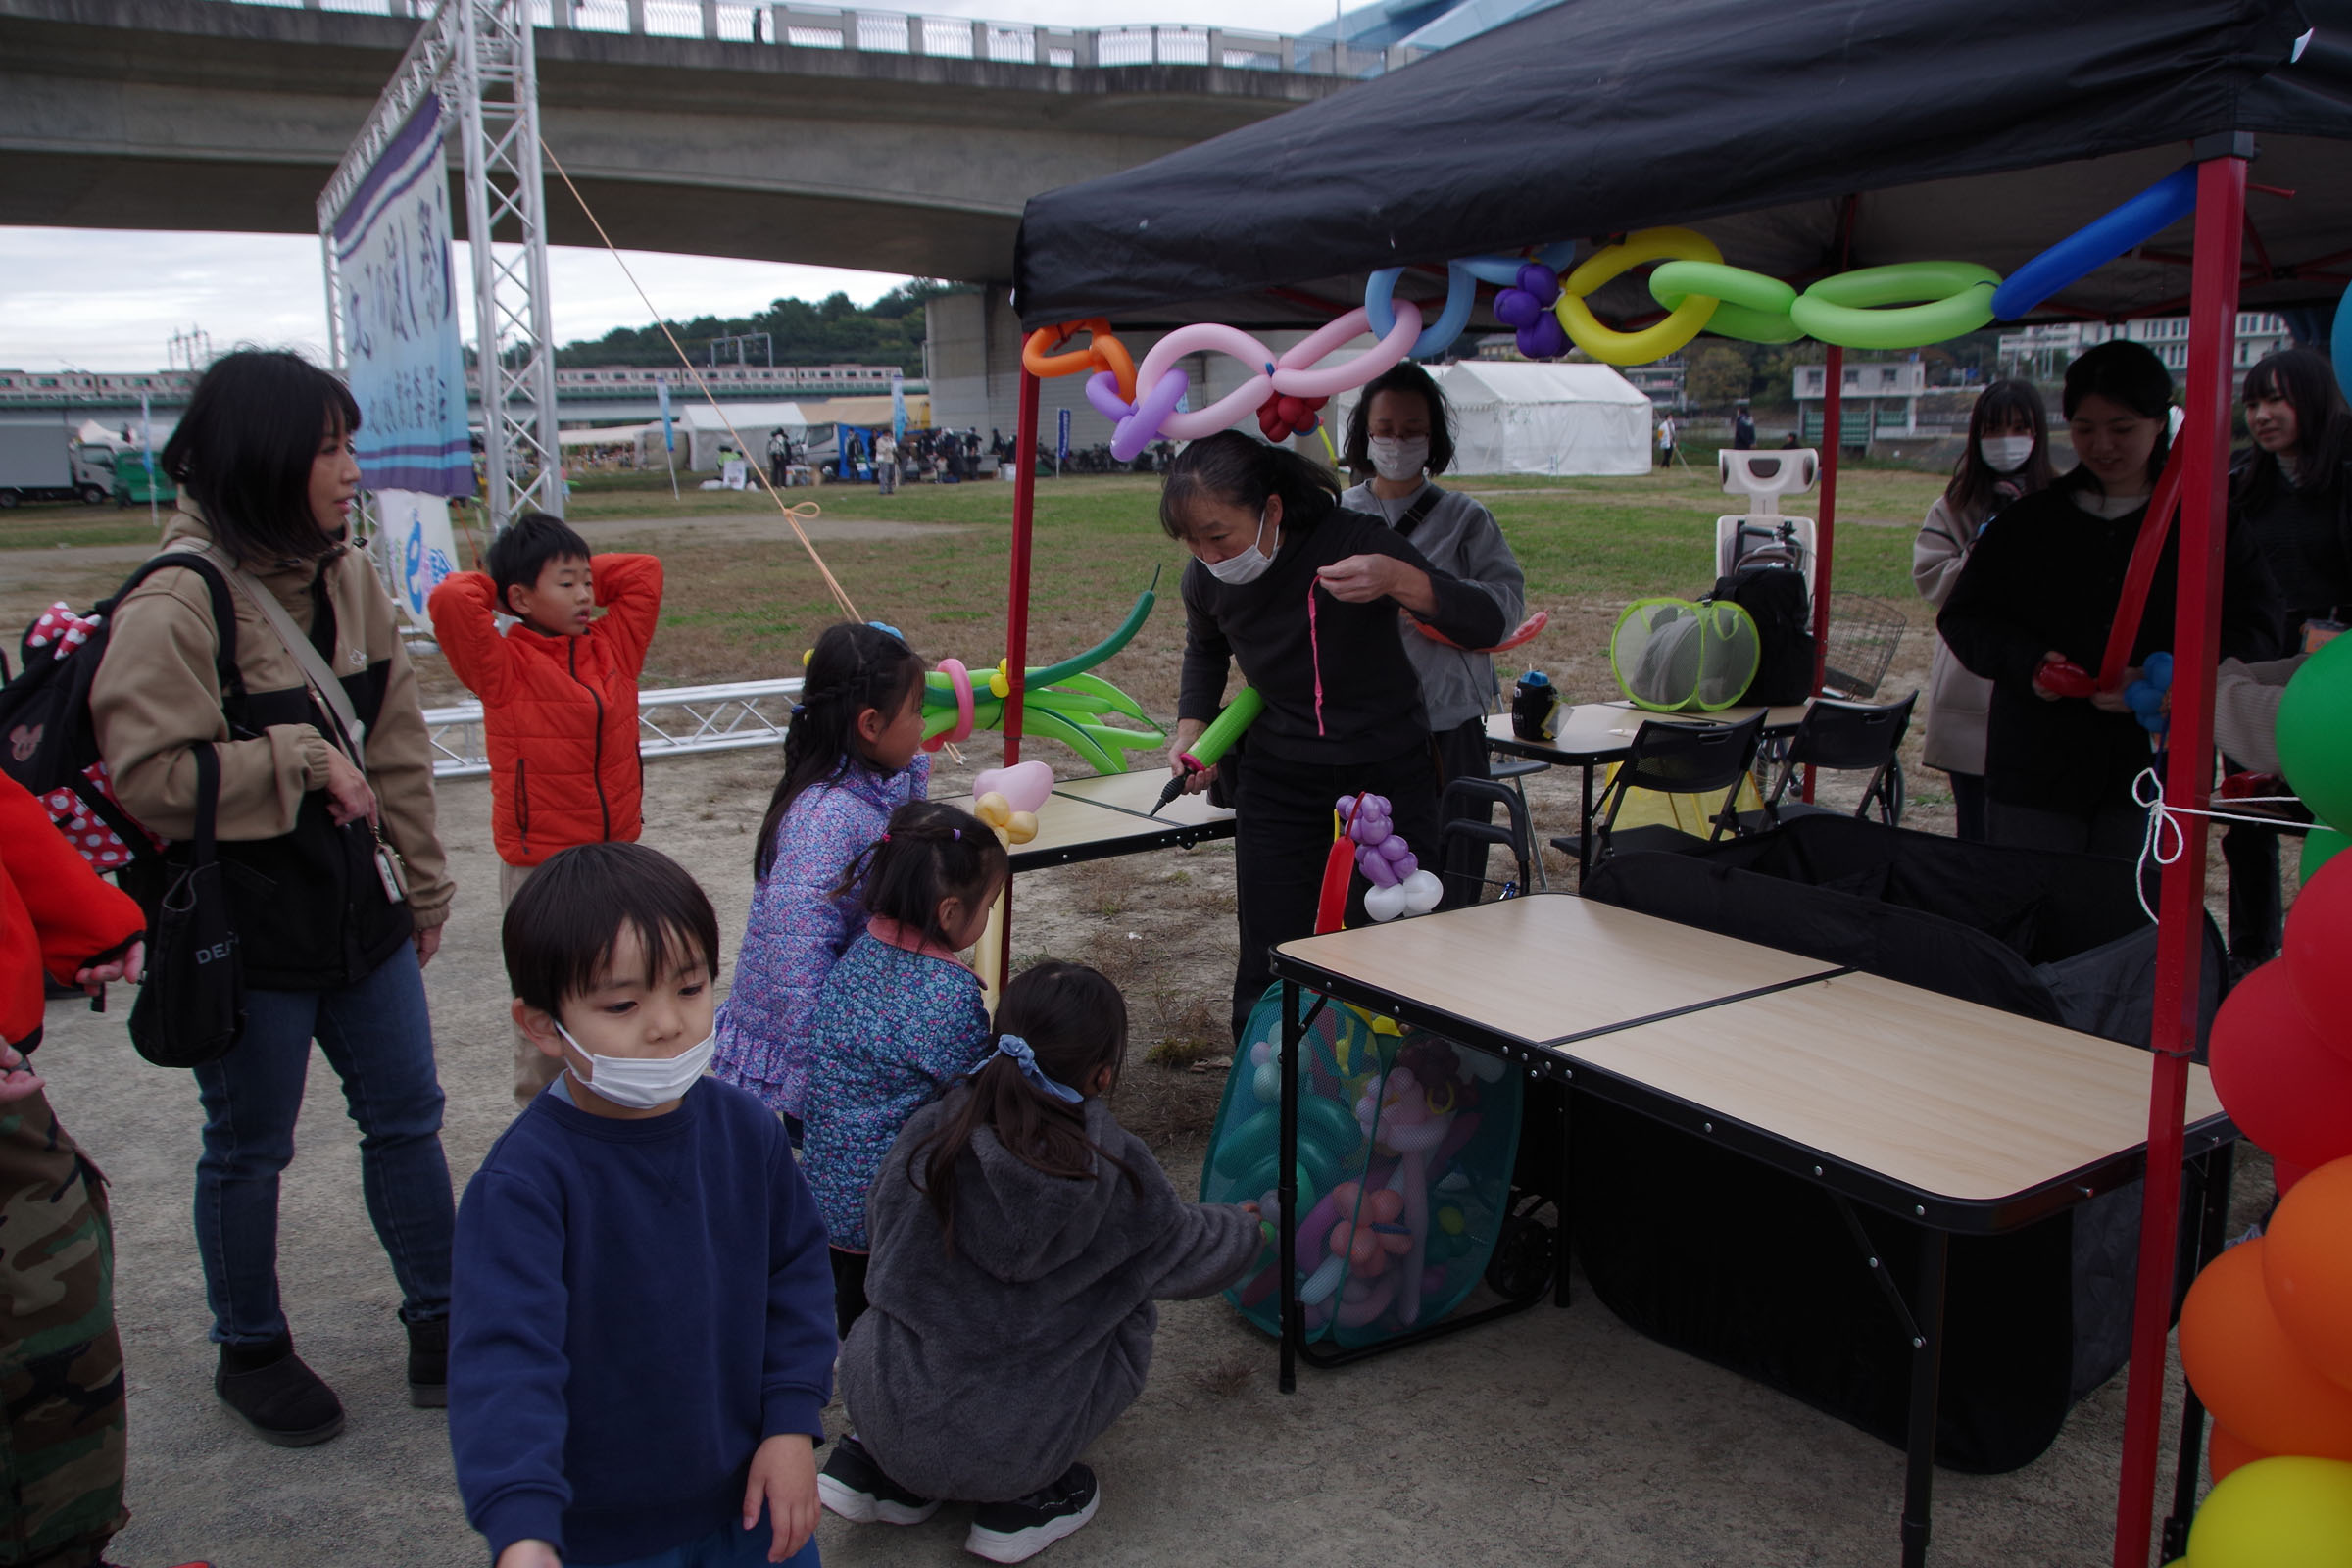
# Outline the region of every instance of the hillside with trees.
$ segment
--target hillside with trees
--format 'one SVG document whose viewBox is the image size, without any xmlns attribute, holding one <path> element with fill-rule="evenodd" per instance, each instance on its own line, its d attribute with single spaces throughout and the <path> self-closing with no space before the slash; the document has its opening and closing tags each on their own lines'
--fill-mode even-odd
<svg viewBox="0 0 2352 1568">
<path fill-rule="evenodd" d="M 967 291 L 966 286 L 916 278 L 896 287 L 868 307 L 858 307 L 839 291 L 817 304 L 798 299 L 777 299 L 763 312 L 746 318 L 724 318 L 708 316 L 666 324 L 697 364 L 710 365 L 712 339 L 749 334 L 771 334 L 775 366 L 897 365 L 911 378 L 923 374 L 924 304 L 933 297 Z M 564 368 L 603 366 L 666 366 L 675 363 L 675 354 L 659 326 L 616 328 L 601 338 L 575 341 L 557 350 L 557 366 Z M 747 363 L 766 364 L 761 348 L 754 343 L 747 352 Z M 721 363 L 734 363 L 733 349 L 721 350 Z"/>
</svg>

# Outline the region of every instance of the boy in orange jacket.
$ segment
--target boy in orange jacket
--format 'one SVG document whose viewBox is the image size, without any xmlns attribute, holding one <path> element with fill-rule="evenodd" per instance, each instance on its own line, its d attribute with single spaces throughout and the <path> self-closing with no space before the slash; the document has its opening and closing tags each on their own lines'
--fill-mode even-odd
<svg viewBox="0 0 2352 1568">
<path fill-rule="evenodd" d="M 427 606 L 438 642 L 457 675 L 483 703 L 503 910 L 539 863 L 563 849 L 589 843 L 637 840 L 642 826 L 642 772 L 638 753 L 638 678 L 659 617 L 663 572 L 657 557 L 611 553 L 591 560 L 585 540 L 557 517 L 533 511 L 494 538 L 485 555 L 488 571 L 456 573 L 436 587 Z M 513 1037 L 515 1101 L 523 1107 L 562 1070 L 516 1028 Z M 495 618 L 502 611 L 517 620 L 501 635 Z"/>
</svg>

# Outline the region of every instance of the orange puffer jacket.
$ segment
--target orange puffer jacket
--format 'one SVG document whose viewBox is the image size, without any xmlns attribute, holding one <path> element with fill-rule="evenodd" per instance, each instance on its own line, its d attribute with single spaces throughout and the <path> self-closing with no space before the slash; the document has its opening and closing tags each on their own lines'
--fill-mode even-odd
<svg viewBox="0 0 2352 1568">
<path fill-rule="evenodd" d="M 663 574 L 659 560 L 647 555 L 608 554 L 592 558 L 595 599 L 607 612 L 579 636 L 548 636 L 518 622 L 500 635 L 495 620 L 496 593 L 490 576 L 476 572 L 455 573 L 435 589 L 427 605 L 437 639 L 456 675 L 481 699 L 492 785 L 495 840 L 502 860 L 533 867 L 560 850 L 584 843 L 636 840 L 642 828 L 642 770 L 638 751 L 638 678 L 659 615 Z"/>
<path fill-rule="evenodd" d="M 99 957 L 111 956 L 144 933 L 144 919 L 135 902 L 98 876 L 55 828 L 44 807 L 12 778 L 0 773 L 0 1040 L 27 1053 L 40 1041 L 45 1007 L 43 972 L 64 983 Z"/>
</svg>

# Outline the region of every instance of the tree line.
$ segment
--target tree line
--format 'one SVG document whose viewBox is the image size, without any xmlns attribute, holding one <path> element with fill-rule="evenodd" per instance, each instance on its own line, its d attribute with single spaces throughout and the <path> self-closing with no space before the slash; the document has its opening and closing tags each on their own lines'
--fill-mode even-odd
<svg viewBox="0 0 2352 1568">
<path fill-rule="evenodd" d="M 924 304 L 933 297 L 969 291 L 967 286 L 917 278 L 896 286 L 868 307 L 857 306 L 841 291 L 815 303 L 794 298 L 774 300 L 763 312 L 741 318 L 701 317 L 665 324 L 698 365 L 710 365 L 712 339 L 769 333 L 776 367 L 844 364 L 899 367 L 911 378 L 923 374 Z M 615 328 L 601 338 L 577 340 L 557 349 L 556 364 L 564 368 L 603 366 L 667 366 L 675 363 L 675 353 L 659 325 Z M 756 343 L 745 350 L 746 364 L 766 365 L 766 355 Z M 732 346 L 720 349 L 719 364 L 736 363 Z"/>
</svg>

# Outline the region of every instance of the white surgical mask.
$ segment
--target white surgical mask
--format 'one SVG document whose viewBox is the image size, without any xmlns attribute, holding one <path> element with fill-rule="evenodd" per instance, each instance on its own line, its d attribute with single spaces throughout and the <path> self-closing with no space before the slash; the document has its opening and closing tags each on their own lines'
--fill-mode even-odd
<svg viewBox="0 0 2352 1568">
<path fill-rule="evenodd" d="M 1419 476 L 1427 466 L 1430 444 L 1427 438 L 1399 439 L 1373 437 L 1367 442 L 1376 473 L 1384 480 L 1397 482 Z"/>
<path fill-rule="evenodd" d="M 2023 467 L 2031 458 L 2034 449 L 2034 439 L 2030 435 L 1985 436 L 1978 442 L 1979 452 L 1984 462 L 1995 471 L 2003 474 L 2014 473 Z"/>
<path fill-rule="evenodd" d="M 617 1057 L 589 1054 L 558 1020 L 555 1025 L 559 1034 L 588 1062 L 593 1074 L 583 1081 L 574 1067 L 572 1076 L 605 1100 L 629 1109 L 648 1109 L 681 1098 L 706 1071 L 714 1051 L 715 1031 L 678 1055 L 665 1058 Z"/>
<path fill-rule="evenodd" d="M 1264 532 L 1265 518 L 1261 509 L 1258 531 L 1248 548 L 1217 563 L 1202 563 L 1208 571 L 1221 583 L 1237 586 L 1254 581 L 1270 567 L 1273 559 L 1258 549 L 1257 538 Z"/>
</svg>

